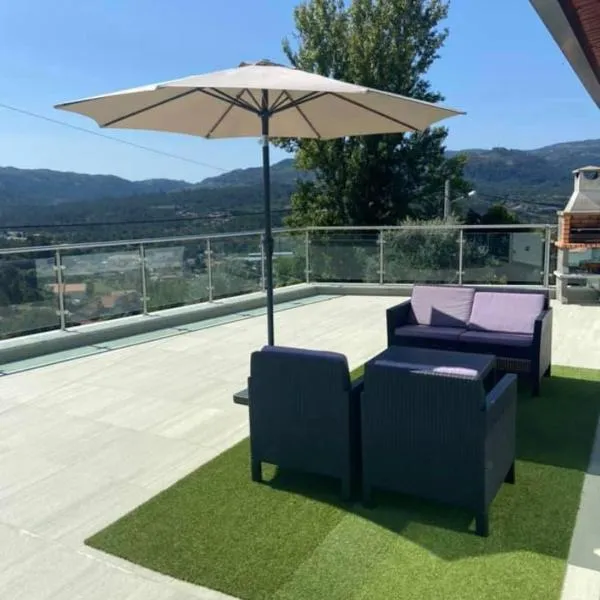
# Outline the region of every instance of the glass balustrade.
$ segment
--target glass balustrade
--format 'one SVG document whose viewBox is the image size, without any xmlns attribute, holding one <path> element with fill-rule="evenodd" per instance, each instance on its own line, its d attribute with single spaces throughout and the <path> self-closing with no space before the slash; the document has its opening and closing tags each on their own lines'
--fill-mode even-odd
<svg viewBox="0 0 600 600">
<path fill-rule="evenodd" d="M 463 235 L 462 284 L 529 285 L 542 285 L 544 278 L 545 244 L 545 231 L 541 229 L 529 231 L 465 230 Z"/>
<path fill-rule="evenodd" d="M 306 259 L 307 243 L 308 237 L 306 231 L 290 232 L 276 232 L 273 237 L 274 242 L 273 255 L 273 279 L 275 288 L 288 286 L 306 282 L 306 272 L 307 264 Z"/>
<path fill-rule="evenodd" d="M 0 256 L 0 340 L 16 336 L 52 330 L 60 328 L 59 293 L 60 292 L 55 265 L 55 251 L 42 251 L 33 253 L 18 253 Z"/>
<path fill-rule="evenodd" d="M 144 257 L 145 270 L 143 283 L 146 290 L 146 310 L 150 312 L 209 301 L 209 294 L 208 252 L 210 245 L 203 239 L 193 241 L 171 242 L 165 244 L 145 243 L 141 246 L 141 252 Z"/>
<path fill-rule="evenodd" d="M 309 231 L 309 245 L 308 243 L 310 280 L 316 282 L 379 282 L 380 257 L 379 232 L 374 230 L 324 231 Z"/>
<path fill-rule="evenodd" d="M 265 256 L 261 234 L 253 232 L 219 236 L 143 241 L 121 245 L 101 244 L 23 250 L 0 250 L 0 339 L 132 315 L 147 313 L 265 290 Z M 525 228 L 439 227 L 402 227 L 381 229 L 334 229 L 282 230 L 274 233 L 273 276 L 275 288 L 307 282 L 392 284 L 435 283 L 445 284 L 554 285 L 556 227 L 540 225 Z"/>
<path fill-rule="evenodd" d="M 139 245 L 61 251 L 62 277 L 64 285 L 64 298 L 65 320 L 67 326 L 77 325 L 139 314 L 143 312 L 142 273 Z"/>
<path fill-rule="evenodd" d="M 459 283 L 460 249 L 459 244 L 460 232 L 456 229 L 415 227 L 403 229 L 393 230 L 387 230 L 383 232 L 383 283 L 399 283 L 410 284 L 415 283 L 454 284 Z"/>
<path fill-rule="evenodd" d="M 212 299 L 216 299 L 254 292 L 261 290 L 263 278 L 263 266 L 261 236 L 256 234 L 222 238 L 213 238 L 210 242 L 211 253 L 210 262 L 211 267 Z"/>
</svg>

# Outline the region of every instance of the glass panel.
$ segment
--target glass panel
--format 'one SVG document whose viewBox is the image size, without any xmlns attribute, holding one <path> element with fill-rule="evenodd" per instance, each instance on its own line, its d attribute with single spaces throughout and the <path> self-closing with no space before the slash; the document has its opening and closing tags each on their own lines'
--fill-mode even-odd
<svg viewBox="0 0 600 600">
<path fill-rule="evenodd" d="M 463 283 L 541 285 L 543 284 L 545 234 L 543 230 L 511 232 L 464 230 L 463 259 Z"/>
<path fill-rule="evenodd" d="M 436 229 L 424 227 L 388 231 L 384 232 L 384 283 L 458 283 L 459 253 L 459 231 L 455 229 Z"/>
<path fill-rule="evenodd" d="M 148 301 L 148 311 L 152 311 L 209 301 L 209 287 L 206 250 L 207 246 L 206 239 L 178 244 L 173 242 L 167 245 L 145 245 L 146 271 L 146 285 Z"/>
<path fill-rule="evenodd" d="M 274 288 L 303 283 L 306 281 L 306 236 L 304 232 L 290 234 L 278 233 L 274 234 L 274 247 L 273 262 L 274 284 Z"/>
<path fill-rule="evenodd" d="M 2 339 L 60 328 L 60 319 L 58 309 L 58 286 L 56 277 L 54 251 L 36 253 L 7 255 L 0 257 L 0 339 Z"/>
<path fill-rule="evenodd" d="M 211 239 L 212 265 L 212 282 L 214 299 L 239 295 L 259 291 L 261 287 L 261 239 L 258 234 L 228 238 Z"/>
<path fill-rule="evenodd" d="M 124 247 L 106 248 L 66 251 L 62 256 L 65 297 L 66 320 L 69 326 L 142 313 L 141 268 L 139 246 L 124 246 Z"/>
<path fill-rule="evenodd" d="M 379 281 L 379 233 L 375 231 L 361 231 L 331 232 L 311 231 L 310 236 L 309 254 L 310 262 L 310 281 L 325 282 L 352 282 Z"/>
</svg>

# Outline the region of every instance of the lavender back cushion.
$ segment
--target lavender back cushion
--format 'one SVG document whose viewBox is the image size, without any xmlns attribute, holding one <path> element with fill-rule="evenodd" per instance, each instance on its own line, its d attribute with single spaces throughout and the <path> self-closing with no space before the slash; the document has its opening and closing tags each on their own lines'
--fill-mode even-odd
<svg viewBox="0 0 600 600">
<path fill-rule="evenodd" d="M 414 285 L 411 297 L 412 322 L 421 325 L 429 325 L 441 327 L 465 327 L 469 319 L 471 312 L 475 290 L 471 288 L 448 286 L 432 286 Z"/>
<path fill-rule="evenodd" d="M 511 333 L 533 334 L 534 330 L 535 320 L 544 309 L 544 294 L 483 292 L 475 292 L 471 317 L 468 325 L 469 329 L 479 331 L 493 331 Z"/>
</svg>

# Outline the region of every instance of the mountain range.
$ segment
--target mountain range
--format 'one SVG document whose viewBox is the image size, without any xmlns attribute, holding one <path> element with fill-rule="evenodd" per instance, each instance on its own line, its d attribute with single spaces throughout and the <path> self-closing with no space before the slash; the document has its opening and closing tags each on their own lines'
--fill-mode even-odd
<svg viewBox="0 0 600 600">
<path fill-rule="evenodd" d="M 234 170 L 196 183 L 167 179 L 131 181 L 111 175 L 93 175 L 38 169 L 20 169 L 12 167 L 0 167 L 0 217 L 5 225 L 27 222 L 50 224 L 55 220 L 64 224 L 73 214 L 81 218 L 93 212 L 95 218 L 117 218 L 122 211 L 130 219 L 139 213 L 142 219 L 159 206 L 161 217 L 174 216 L 187 211 L 198 215 L 216 211 L 260 210 L 262 198 L 262 171 L 259 167 Z M 460 152 L 467 156 L 466 175 L 477 193 L 472 200 L 473 208 L 479 211 L 500 199 L 523 217 L 535 221 L 555 218 L 554 212 L 564 206 L 572 189 L 572 169 L 600 162 L 600 140 L 585 140 L 557 144 L 531 150 L 519 150 L 496 147 L 491 149 L 468 149 Z M 311 176 L 297 171 L 291 159 L 286 159 L 272 166 L 271 175 L 275 206 L 286 207 L 297 178 Z"/>
</svg>

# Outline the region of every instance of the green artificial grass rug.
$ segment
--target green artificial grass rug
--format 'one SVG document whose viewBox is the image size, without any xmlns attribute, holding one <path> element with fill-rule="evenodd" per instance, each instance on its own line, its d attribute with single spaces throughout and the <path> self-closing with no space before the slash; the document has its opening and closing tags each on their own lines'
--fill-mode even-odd
<svg viewBox="0 0 600 600">
<path fill-rule="evenodd" d="M 531 398 L 527 389 L 519 395 L 516 485 L 504 485 L 490 509 L 490 536 L 484 539 L 473 534 L 473 515 L 464 511 L 398 495 L 376 495 L 377 507 L 372 510 L 340 502 L 338 481 L 262 468 L 268 483 L 251 483 L 248 440 L 238 444 L 88 540 L 89 545 L 160 572 L 245 599 L 312 600 L 478 599 L 547 600 L 559 598 L 584 476 L 600 411 L 600 372 L 566 368 L 553 368 L 553 377 L 544 381 L 540 398 Z"/>
</svg>

